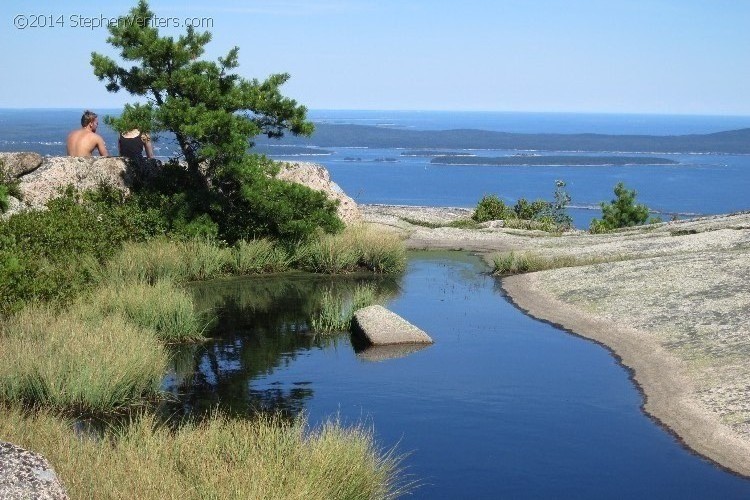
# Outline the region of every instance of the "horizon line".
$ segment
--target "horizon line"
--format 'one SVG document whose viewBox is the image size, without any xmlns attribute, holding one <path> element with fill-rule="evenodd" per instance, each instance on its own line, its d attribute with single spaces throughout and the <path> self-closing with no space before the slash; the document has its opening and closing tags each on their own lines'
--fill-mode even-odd
<svg viewBox="0 0 750 500">
<path fill-rule="evenodd" d="M 402 113 L 465 113 L 488 114 L 548 114 L 569 115 L 650 116 L 693 117 L 740 118 L 750 118 L 750 114 L 701 113 L 687 112 L 673 112 L 669 113 L 650 111 L 544 111 L 502 110 L 451 109 L 391 109 L 385 108 L 381 109 L 367 108 L 308 108 L 308 112 L 379 112 Z M 106 106 L 70 107 L 24 107 L 0 106 L 1 111 L 22 111 L 26 110 L 41 111 L 70 111 L 97 110 L 121 110 L 123 106 L 110 107 Z"/>
</svg>

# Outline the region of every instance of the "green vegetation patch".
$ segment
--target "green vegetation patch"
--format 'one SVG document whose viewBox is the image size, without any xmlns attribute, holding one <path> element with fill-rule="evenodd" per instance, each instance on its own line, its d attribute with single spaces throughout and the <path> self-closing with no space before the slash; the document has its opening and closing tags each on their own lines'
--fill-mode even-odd
<svg viewBox="0 0 750 500">
<path fill-rule="evenodd" d="M 290 421 L 275 417 L 261 417 L 249 420 L 229 419 L 217 414 L 199 423 L 188 423 L 175 429 L 160 423 L 154 415 L 145 414 L 120 427 L 111 429 L 100 439 L 83 439 L 74 431 L 72 422 L 44 412 L 27 415 L 17 409 L 0 409 L 0 438 L 40 453 L 48 459 L 64 484 L 71 498 L 122 498 L 156 499 L 180 497 L 186 499 L 225 498 L 294 498 L 319 500 L 342 499 L 387 499 L 408 492 L 399 479 L 400 458 L 391 451 L 380 451 L 375 444 L 372 431 L 361 426 L 347 428 L 332 420 L 311 430 L 302 418 Z"/>
<path fill-rule="evenodd" d="M 503 253 L 493 254 L 491 258 L 493 265 L 493 274 L 500 276 L 504 276 L 567 267 L 575 267 L 624 260 L 628 257 L 620 256 L 609 256 L 605 257 L 591 256 L 557 255 L 555 256 L 543 255 L 531 252 L 509 252 Z"/>
</svg>

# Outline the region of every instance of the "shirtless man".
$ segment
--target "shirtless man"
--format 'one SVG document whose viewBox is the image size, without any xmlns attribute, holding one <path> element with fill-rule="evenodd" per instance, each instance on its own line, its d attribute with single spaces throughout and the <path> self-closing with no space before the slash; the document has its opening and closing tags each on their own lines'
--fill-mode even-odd
<svg viewBox="0 0 750 500">
<path fill-rule="evenodd" d="M 98 121 L 97 114 L 91 111 L 86 110 L 81 117 L 81 122 L 82 128 L 70 132 L 67 138 L 67 154 L 70 156 L 92 156 L 94 149 L 97 150 L 100 156 L 108 156 L 108 152 L 105 145 L 104 139 L 96 132 L 98 125 Z"/>
</svg>

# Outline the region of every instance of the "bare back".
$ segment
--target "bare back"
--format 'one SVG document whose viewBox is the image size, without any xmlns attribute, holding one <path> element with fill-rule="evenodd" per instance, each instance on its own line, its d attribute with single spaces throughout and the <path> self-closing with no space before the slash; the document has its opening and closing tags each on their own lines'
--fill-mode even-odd
<svg viewBox="0 0 750 500">
<path fill-rule="evenodd" d="M 92 131 L 87 127 L 83 127 L 73 131 L 67 136 L 67 152 L 69 156 L 91 156 L 96 148 L 100 156 L 109 156 L 103 138 L 98 134 Z"/>
</svg>

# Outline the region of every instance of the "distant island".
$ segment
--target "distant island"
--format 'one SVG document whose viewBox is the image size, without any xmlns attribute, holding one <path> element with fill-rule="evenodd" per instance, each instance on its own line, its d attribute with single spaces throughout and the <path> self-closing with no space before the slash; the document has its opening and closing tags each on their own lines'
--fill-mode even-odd
<svg viewBox="0 0 750 500">
<path fill-rule="evenodd" d="M 713 153 L 750 154 L 750 128 L 709 134 L 696 134 L 669 136 L 582 134 L 522 134 L 469 129 L 443 130 L 408 130 L 359 125 L 318 123 L 313 135 L 309 138 L 292 136 L 281 139 L 281 144 L 334 147 L 402 148 L 411 150 L 424 149 L 458 149 L 502 149 L 540 151 L 547 151 L 643 153 Z M 278 144 L 275 140 L 259 137 L 258 144 Z"/>
<path fill-rule="evenodd" d="M 271 156 L 324 156 L 333 155 L 333 151 L 311 146 L 287 145 L 275 145 L 267 143 L 255 145 L 253 152 L 259 153 Z"/>
<path fill-rule="evenodd" d="M 575 156 L 553 155 L 544 156 L 538 155 L 514 155 L 501 157 L 483 157 L 473 156 L 469 157 L 441 156 L 433 158 L 429 163 L 434 164 L 457 165 L 498 166 L 619 166 L 642 165 L 673 165 L 679 163 L 670 159 L 654 157 L 603 156 Z"/>
</svg>

